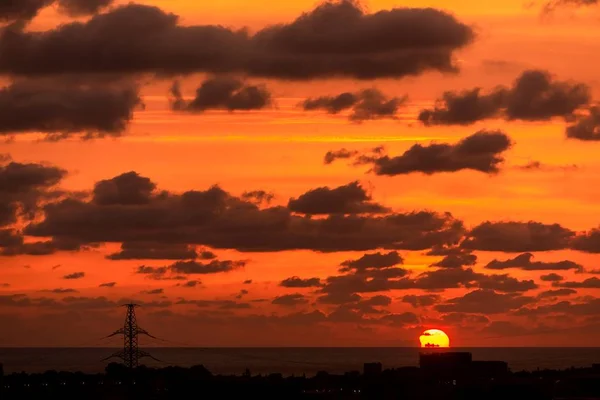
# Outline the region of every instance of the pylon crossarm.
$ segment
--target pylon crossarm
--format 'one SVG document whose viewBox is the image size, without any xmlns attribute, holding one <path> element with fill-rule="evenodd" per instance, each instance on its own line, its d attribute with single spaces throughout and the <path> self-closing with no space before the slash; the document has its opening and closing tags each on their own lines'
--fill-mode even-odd
<svg viewBox="0 0 600 400">
<path fill-rule="evenodd" d="M 137 332 L 138 334 L 142 334 L 152 338 L 156 339 L 156 337 L 150 334 L 150 333 L 143 329 L 138 327 Z"/>
<path fill-rule="evenodd" d="M 157 358 L 146 352 L 142 351 L 138 351 L 138 357 L 141 358 L 150 358 L 154 360 L 159 362 L 163 362 L 163 361 Z"/>
<path fill-rule="evenodd" d="M 105 337 L 106 338 L 115 337 L 113 336 L 124 334 L 124 332 L 123 328 L 121 328 L 117 330 L 111 334 Z"/>
</svg>

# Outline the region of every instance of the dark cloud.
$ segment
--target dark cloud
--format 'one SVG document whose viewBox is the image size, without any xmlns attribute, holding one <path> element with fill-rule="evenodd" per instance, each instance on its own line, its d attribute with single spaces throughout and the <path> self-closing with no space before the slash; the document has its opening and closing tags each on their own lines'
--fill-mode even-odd
<svg viewBox="0 0 600 400">
<path fill-rule="evenodd" d="M 600 253 L 600 228 L 595 228 L 585 232 L 581 233 L 576 236 L 573 240 L 571 244 L 571 248 L 577 250 L 590 253 Z"/>
<path fill-rule="evenodd" d="M 111 288 L 116 286 L 118 284 L 115 282 L 105 282 L 107 283 L 102 283 L 98 286 L 101 287 L 106 287 Z"/>
<path fill-rule="evenodd" d="M 244 284 L 248 285 L 246 284 L 252 284 L 252 280 L 250 279 L 251 280 L 246 280 L 242 283 Z"/>
<path fill-rule="evenodd" d="M 461 268 L 465 266 L 474 266 L 477 262 L 477 256 L 473 254 L 464 252 L 456 254 L 450 254 L 446 255 L 443 259 L 438 262 L 431 265 L 432 267 L 449 268 Z"/>
<path fill-rule="evenodd" d="M 227 260 L 223 261 L 213 260 L 207 263 L 202 263 L 195 261 L 179 261 L 168 267 L 172 272 L 180 274 L 210 274 L 228 272 L 244 267 L 247 263 L 244 261 L 233 261 Z"/>
<path fill-rule="evenodd" d="M 46 133 L 49 140 L 59 140 L 74 135 L 80 135 L 85 139 L 108 136 L 120 136 L 126 128 L 133 116 L 133 112 L 141 103 L 137 88 L 127 84 L 118 85 L 104 84 L 83 85 L 64 82 L 37 80 L 20 80 L 0 89 L 0 135 L 8 135 L 24 133 Z"/>
<path fill-rule="evenodd" d="M 162 294 L 164 293 L 164 289 L 160 288 L 156 288 L 158 289 L 153 289 L 140 292 L 143 294 L 154 295 Z"/>
<path fill-rule="evenodd" d="M 354 1 L 344 0 L 336 2 L 327 2 L 304 14 L 291 23 L 270 26 L 251 36 L 246 30 L 234 31 L 220 25 L 188 26 L 179 25 L 179 16 L 166 13 L 155 7 L 133 4 L 118 7 L 104 14 L 96 15 L 86 22 L 68 23 L 48 32 L 32 32 L 16 29 L 6 30 L 0 39 L 0 71 L 13 74 L 32 75 L 78 73 L 131 73 L 148 72 L 166 75 L 199 72 L 217 73 L 240 72 L 253 76 L 289 79 L 306 79 L 345 76 L 362 79 L 416 75 L 431 70 L 455 72 L 454 51 L 468 45 L 474 38 L 473 30 L 448 13 L 430 8 L 398 8 L 367 15 Z"/>
<path fill-rule="evenodd" d="M 288 208 L 294 212 L 313 215 L 324 214 L 351 214 L 374 213 L 386 213 L 391 210 L 373 201 L 371 197 L 359 182 L 355 181 L 343 186 L 332 189 L 328 187 L 322 187 L 308 191 L 297 198 L 289 199 Z"/>
<path fill-rule="evenodd" d="M 441 298 L 439 295 L 435 295 L 406 295 L 402 297 L 402 302 L 407 303 L 411 305 L 415 308 L 423 307 L 427 307 L 435 304 L 439 302 Z"/>
<path fill-rule="evenodd" d="M 590 107 L 588 115 L 578 117 L 575 123 L 567 127 L 567 137 L 584 141 L 600 141 L 600 107 Z"/>
<path fill-rule="evenodd" d="M 478 273 L 469 268 L 467 269 L 441 269 L 434 271 L 428 271 L 421 274 L 414 280 L 405 280 L 405 288 L 416 288 L 428 290 L 441 290 L 451 288 L 472 288 L 489 289 L 507 293 L 518 292 L 522 292 L 537 288 L 537 285 L 531 280 L 525 280 L 521 281 L 507 274 L 497 275 L 487 275 Z"/>
<path fill-rule="evenodd" d="M 565 289 L 550 290 L 542 292 L 538 295 L 538 298 L 544 299 L 545 298 L 553 298 L 561 296 L 568 296 L 574 294 L 578 293 L 577 292 L 576 290 L 570 289 L 565 288 Z"/>
<path fill-rule="evenodd" d="M 469 125 L 481 120 L 498 117 L 506 101 L 507 93 L 505 89 L 498 89 L 492 93 L 486 94 L 481 94 L 481 88 L 476 88 L 471 90 L 467 90 L 460 92 L 445 92 L 434 109 L 425 109 L 420 112 L 418 118 L 424 125 Z"/>
<path fill-rule="evenodd" d="M 223 310 L 248 309 L 252 306 L 248 303 L 241 303 L 230 300 L 191 300 L 181 299 L 174 304 L 183 305 L 187 305 L 191 304 L 201 308 L 209 308 L 214 307 Z"/>
<path fill-rule="evenodd" d="M 0 227 L 15 223 L 20 216 L 25 217 L 30 220 L 36 216 L 39 202 L 44 199 L 52 197 L 51 189 L 61 181 L 66 175 L 66 171 L 56 167 L 32 163 L 27 164 L 14 162 L 10 162 L 4 165 L 0 164 Z M 0 246 L 2 241 L 0 237 Z"/>
<path fill-rule="evenodd" d="M 472 229 L 467 235 L 461 246 L 466 249 L 485 251 L 520 252 L 529 252 L 559 250 L 567 248 L 571 239 L 574 235 L 574 232 L 557 224 L 549 225 L 531 221 L 529 222 L 485 222 Z"/>
<path fill-rule="evenodd" d="M 194 288 L 202 284 L 202 282 L 197 280 L 190 280 L 185 283 L 176 285 L 179 286 L 190 288 Z"/>
<path fill-rule="evenodd" d="M 579 272 L 583 272 L 583 266 L 574 262 L 566 260 L 555 262 L 543 262 L 539 261 L 533 262 L 532 260 L 534 256 L 530 253 L 525 253 L 504 261 L 494 260 L 487 264 L 486 268 L 490 269 L 499 270 L 514 268 L 530 271 L 539 271 L 550 270 L 561 271 L 574 269 Z"/>
<path fill-rule="evenodd" d="M 515 315 L 524 316 L 532 316 L 548 314 L 562 314 L 574 316 L 597 316 L 598 312 L 600 312 L 600 298 L 592 298 L 585 299 L 583 302 L 562 301 L 557 303 L 535 307 L 524 307 L 515 312 Z"/>
<path fill-rule="evenodd" d="M 572 288 L 579 288 L 600 289 L 600 279 L 594 277 L 585 279 L 585 280 L 581 282 L 568 281 L 562 282 L 553 282 L 553 286 L 557 287 Z"/>
<path fill-rule="evenodd" d="M 114 0 L 57 0 L 59 8 L 59 10 L 73 17 L 95 14 L 101 10 L 113 4 Z"/>
<path fill-rule="evenodd" d="M 308 301 L 303 294 L 296 293 L 295 294 L 291 294 L 279 296 L 273 299 L 272 304 L 290 307 L 294 307 L 298 305 L 303 305 L 308 303 Z"/>
<path fill-rule="evenodd" d="M 284 279 L 279 285 L 283 287 L 294 288 L 301 288 L 318 287 L 322 286 L 320 278 L 315 277 L 313 278 L 309 278 L 303 279 L 295 276 L 288 278 Z"/>
<path fill-rule="evenodd" d="M 414 325 L 419 323 L 420 321 L 417 315 L 411 312 L 407 312 L 400 314 L 389 314 L 384 316 L 380 318 L 380 321 L 389 325 L 397 327 L 402 327 L 408 325 Z"/>
<path fill-rule="evenodd" d="M 2 0 L 0 3 L 0 21 L 4 22 L 17 21 L 28 21 L 32 19 L 43 9 L 53 4 L 57 4 L 61 12 L 74 17 L 94 14 L 106 7 L 112 4 L 115 0 Z"/>
<path fill-rule="evenodd" d="M 35 17 L 41 9 L 42 9 L 53 3 L 54 0 L 4 0 L 0 2 L 0 21 L 3 22 L 18 21 L 16 20 L 26 21 Z"/>
<path fill-rule="evenodd" d="M 559 282 L 565 279 L 564 278 L 564 277 L 555 273 L 549 273 L 551 274 L 543 275 L 539 278 L 543 281 L 550 282 Z"/>
<path fill-rule="evenodd" d="M 36 237 L 52 237 L 86 243 L 157 242 L 208 246 L 215 249 L 234 249 L 242 251 L 277 251 L 303 249 L 326 252 L 351 250 L 362 251 L 379 248 L 388 249 L 424 250 L 436 245 L 456 245 L 465 232 L 463 223 L 449 214 L 439 214 L 427 211 L 403 213 L 393 213 L 381 216 L 367 215 L 331 215 L 325 218 L 313 218 L 293 215 L 289 209 L 280 206 L 263 208 L 234 196 L 217 187 L 202 191 L 189 191 L 179 194 L 155 191 L 148 197 L 146 190 L 133 184 L 125 189 L 113 184 L 118 178 L 109 179 L 111 190 L 98 202 L 98 190 L 91 201 L 71 197 L 43 206 L 45 220 L 30 223 L 24 230 L 25 234 Z M 141 182 L 137 177 L 133 182 Z"/>
<path fill-rule="evenodd" d="M 153 192 L 157 186 L 148 178 L 142 177 L 135 172 L 131 171 L 107 180 L 103 180 L 96 183 L 93 190 L 93 203 L 103 206 L 118 205 L 140 205 L 149 203 Z"/>
<path fill-rule="evenodd" d="M 450 313 L 448 314 L 444 314 L 441 318 L 443 322 L 454 324 L 487 324 L 490 322 L 489 318 L 483 315 L 474 314 L 458 313 Z"/>
<path fill-rule="evenodd" d="M 554 11 L 558 8 L 565 7 L 580 7 L 598 5 L 600 0 L 553 0 L 546 2 L 543 6 L 543 13 L 550 13 Z"/>
<path fill-rule="evenodd" d="M 85 273 L 83 272 L 77 272 L 69 274 L 63 276 L 63 279 L 71 280 L 84 278 L 85 277 Z"/>
<path fill-rule="evenodd" d="M 258 110 L 263 109 L 271 105 L 272 101 L 270 92 L 263 86 L 248 85 L 241 80 L 230 77 L 213 77 L 204 81 L 196 91 L 195 98 L 189 102 L 184 99 L 178 82 L 174 83 L 171 89 L 172 101 L 172 108 L 176 111 L 185 111 L 199 113 L 214 109 L 219 109 L 231 111 L 244 110 Z"/>
<path fill-rule="evenodd" d="M 327 152 L 324 158 L 324 163 L 326 164 L 330 164 L 337 160 L 338 159 L 349 159 L 359 155 L 359 151 L 353 151 L 345 149 L 339 149 L 341 150 Z"/>
<path fill-rule="evenodd" d="M 76 241 L 68 239 L 55 238 L 50 240 L 42 241 L 25 242 L 25 238 L 20 232 L 10 229 L 0 229 L 0 256 L 16 256 L 20 255 L 43 256 L 53 254 L 59 251 L 78 251 L 88 249 L 88 246 L 82 246 Z"/>
<path fill-rule="evenodd" d="M 398 252 L 393 251 L 388 253 L 383 253 L 379 252 L 364 255 L 358 259 L 354 260 L 348 260 L 341 263 L 342 268 L 340 272 L 346 272 L 354 270 L 359 271 L 363 271 L 371 269 L 383 269 L 393 267 L 400 264 L 403 264 L 404 260 Z"/>
<path fill-rule="evenodd" d="M 532 297 L 528 297 L 517 294 L 499 294 L 492 290 L 478 290 L 468 293 L 461 297 L 454 298 L 446 301 L 445 303 L 434 306 L 437 311 L 444 313 L 450 313 L 455 312 L 464 313 L 487 314 L 499 314 L 518 309 L 535 301 Z"/>
<path fill-rule="evenodd" d="M 372 154 L 359 156 L 355 165 L 367 164 L 373 166 L 373 172 L 378 175 L 392 176 L 417 172 L 423 173 L 428 175 L 445 172 L 455 172 L 463 170 L 473 170 L 491 174 L 498 173 L 500 165 L 504 162 L 502 154 L 510 148 L 512 143 L 509 137 L 501 131 L 480 131 L 454 144 L 447 144 L 433 143 L 426 146 L 419 144 L 414 145 L 402 155 L 393 157 L 383 154 Z"/>
<path fill-rule="evenodd" d="M 337 114 L 345 110 L 350 110 L 349 119 L 355 122 L 387 118 L 395 119 L 398 108 L 406 102 L 407 96 L 401 98 L 397 97 L 389 98 L 377 89 L 373 88 L 371 89 L 366 89 L 356 93 L 351 93 L 347 92 L 336 96 L 326 96 L 306 99 L 301 105 L 305 111 L 317 110 L 321 109 L 331 114 Z"/>
<path fill-rule="evenodd" d="M 41 291 L 43 292 L 47 292 L 57 294 L 58 294 L 77 293 L 78 291 L 74 289 L 68 288 L 55 288 L 57 289 L 45 290 Z"/>
<path fill-rule="evenodd" d="M 261 204 L 269 205 L 275 197 L 275 194 L 261 190 L 255 190 L 253 191 L 249 191 L 245 192 L 241 195 L 241 199 L 251 202 L 258 205 L 263 205 Z"/>
<path fill-rule="evenodd" d="M 498 117 L 508 120 L 545 121 L 555 117 L 562 117 L 568 120 L 574 119 L 576 111 L 590 103 L 591 99 L 591 92 L 589 87 L 585 84 L 555 80 L 548 72 L 539 70 L 527 70 L 518 77 L 511 88 L 501 87 L 496 88 L 489 93 L 482 94 L 480 88 L 458 92 L 446 92 L 433 109 L 422 110 L 418 119 L 426 125 L 469 125 L 481 120 Z"/>
<path fill-rule="evenodd" d="M 106 258 L 114 260 L 130 260 L 134 259 L 143 260 L 182 260 L 195 259 L 199 256 L 194 247 L 183 244 L 172 244 L 140 242 L 123 242 L 120 251 L 106 256 Z M 214 254 L 210 252 L 203 252 L 201 259 L 209 259 L 214 258 Z"/>
</svg>

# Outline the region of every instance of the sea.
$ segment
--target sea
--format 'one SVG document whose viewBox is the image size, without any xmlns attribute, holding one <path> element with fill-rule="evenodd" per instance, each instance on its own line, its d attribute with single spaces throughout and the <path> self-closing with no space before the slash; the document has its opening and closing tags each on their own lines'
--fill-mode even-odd
<svg viewBox="0 0 600 400">
<path fill-rule="evenodd" d="M 214 374 L 231 375 L 239 375 L 249 370 L 251 374 L 263 374 L 280 373 L 286 376 L 303 375 L 311 376 L 320 371 L 338 374 L 350 371 L 361 371 L 365 362 L 381 362 L 386 369 L 408 366 L 418 366 L 420 348 L 278 348 L 155 348 L 146 349 L 156 360 L 149 358 L 143 358 L 140 363 L 152 367 L 203 365 Z M 0 361 L 3 365 L 5 373 L 22 372 L 35 373 L 49 370 L 78 371 L 89 373 L 102 372 L 107 364 L 118 359 L 105 359 L 119 349 L 97 348 L 0 348 Z M 506 361 L 512 371 L 547 369 L 565 369 L 571 367 L 590 367 L 595 363 L 600 363 L 600 348 L 478 348 L 453 348 L 448 351 L 462 351 L 471 352 L 474 360 L 497 360 Z"/>
</svg>

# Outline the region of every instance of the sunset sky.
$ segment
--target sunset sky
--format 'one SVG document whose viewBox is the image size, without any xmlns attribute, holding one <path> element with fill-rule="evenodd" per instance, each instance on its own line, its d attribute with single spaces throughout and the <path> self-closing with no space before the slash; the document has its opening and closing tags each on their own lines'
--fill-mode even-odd
<svg viewBox="0 0 600 400">
<path fill-rule="evenodd" d="M 103 0 L 0 1 L 0 76 L 0 276 L 0 346 L 107 346 L 120 342 L 98 340 L 123 325 L 123 303 L 136 301 L 140 326 L 169 342 L 147 341 L 145 345 L 246 346 L 419 346 L 419 334 L 427 329 L 444 329 L 455 346 L 595 346 L 600 333 L 600 185 L 600 81 L 598 77 L 600 2 L 580 0 L 532 1 L 528 0 L 388 0 L 317 2 L 310 0 L 144 0 L 134 2 Z"/>
</svg>

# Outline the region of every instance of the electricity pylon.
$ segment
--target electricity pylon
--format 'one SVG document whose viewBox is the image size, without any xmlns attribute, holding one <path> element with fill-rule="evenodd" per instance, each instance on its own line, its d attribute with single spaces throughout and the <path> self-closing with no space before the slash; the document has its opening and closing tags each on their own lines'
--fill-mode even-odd
<svg viewBox="0 0 600 400">
<path fill-rule="evenodd" d="M 127 308 L 126 316 L 125 320 L 124 327 L 119 329 L 106 338 L 118 335 L 124 335 L 124 345 L 123 350 L 117 352 L 106 358 L 105 360 L 115 357 L 121 358 L 126 366 L 131 369 L 138 367 L 140 358 L 147 357 L 160 361 L 148 353 L 139 349 L 138 346 L 138 335 L 142 334 L 150 337 L 155 338 L 145 330 L 139 327 L 136 320 L 135 309 L 139 305 L 135 304 L 126 304 L 122 306 Z"/>
</svg>

